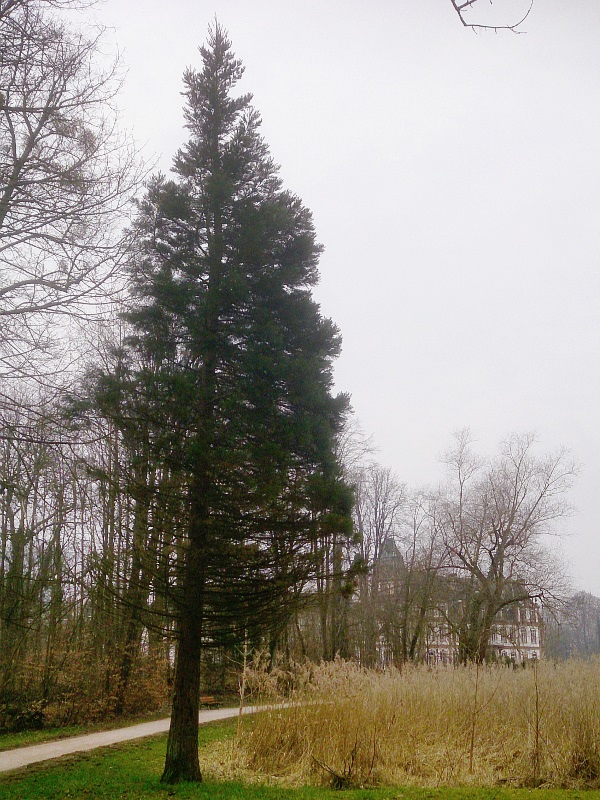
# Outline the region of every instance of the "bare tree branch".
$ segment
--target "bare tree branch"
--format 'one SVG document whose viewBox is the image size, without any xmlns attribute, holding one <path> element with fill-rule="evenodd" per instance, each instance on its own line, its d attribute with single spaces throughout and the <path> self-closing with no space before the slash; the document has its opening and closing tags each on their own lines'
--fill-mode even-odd
<svg viewBox="0 0 600 800">
<path fill-rule="evenodd" d="M 535 434 L 512 435 L 502 443 L 498 457 L 486 465 L 474 458 L 469 447 L 470 438 L 464 432 L 457 435 L 457 444 L 446 460 L 452 471 L 452 481 L 440 492 L 436 523 L 447 553 L 449 571 L 456 576 L 456 591 L 461 600 L 461 612 L 455 623 L 463 660 L 481 660 L 485 655 L 495 617 L 501 609 L 526 601 L 543 598 L 544 603 L 564 596 L 567 588 L 560 568 L 544 545 L 544 537 L 553 532 L 553 524 L 571 512 L 566 496 L 576 473 L 575 465 L 565 450 L 541 457 L 534 453 Z"/>
<path fill-rule="evenodd" d="M 0 341 L 0 371 L 3 377 L 21 374 L 29 359 L 43 356 L 59 337 L 52 334 L 58 323 L 63 326 L 69 315 L 96 312 L 107 301 L 106 288 L 119 272 L 127 251 L 128 236 L 125 232 L 131 198 L 140 182 L 141 172 L 132 143 L 118 131 L 115 98 L 120 86 L 116 62 L 104 69 L 97 68 L 97 57 L 102 31 L 85 34 L 69 29 L 48 10 L 90 6 L 85 0 L 0 0 Z"/>
<path fill-rule="evenodd" d="M 484 29 L 496 31 L 501 30 L 508 30 L 514 33 L 522 33 L 522 30 L 518 30 L 528 17 L 533 7 L 534 0 L 530 0 L 529 6 L 525 14 L 520 17 L 517 22 L 499 24 L 487 22 L 483 23 L 475 21 L 465 16 L 465 12 L 481 4 L 481 0 L 451 0 L 452 5 L 458 16 L 463 26 L 470 28 L 475 31 Z"/>
</svg>

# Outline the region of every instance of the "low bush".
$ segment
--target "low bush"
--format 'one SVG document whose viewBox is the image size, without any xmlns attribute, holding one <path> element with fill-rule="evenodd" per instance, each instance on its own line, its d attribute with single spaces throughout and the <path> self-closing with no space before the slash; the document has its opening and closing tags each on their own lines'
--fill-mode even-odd
<svg viewBox="0 0 600 800">
<path fill-rule="evenodd" d="M 38 730 L 42 729 L 44 725 L 44 717 L 45 703 L 42 701 L 31 701 L 33 702 L 10 703 L 4 703 L 0 705 L 0 733 L 8 732 L 17 733 L 25 731 Z"/>
</svg>

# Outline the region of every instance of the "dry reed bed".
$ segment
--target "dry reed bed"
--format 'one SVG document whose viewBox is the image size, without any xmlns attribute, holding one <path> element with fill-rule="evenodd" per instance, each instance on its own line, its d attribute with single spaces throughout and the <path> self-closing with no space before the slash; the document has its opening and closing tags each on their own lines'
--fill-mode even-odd
<svg viewBox="0 0 600 800">
<path fill-rule="evenodd" d="M 280 776 L 296 783 L 331 783 L 335 785 L 468 785 L 489 786 L 502 784 L 600 787 L 600 660 L 541 664 L 524 669 L 493 666 L 430 669 L 425 666 L 409 666 L 400 671 L 370 672 L 348 663 L 325 664 L 295 673 L 293 699 L 299 702 L 286 709 L 267 712 L 248 722 L 237 749 L 236 764 L 264 776 Z"/>
</svg>

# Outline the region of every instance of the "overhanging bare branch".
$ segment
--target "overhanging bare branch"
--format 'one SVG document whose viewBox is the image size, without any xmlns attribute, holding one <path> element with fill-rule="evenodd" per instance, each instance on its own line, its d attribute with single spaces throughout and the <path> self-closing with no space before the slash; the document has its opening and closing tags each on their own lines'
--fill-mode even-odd
<svg viewBox="0 0 600 800">
<path fill-rule="evenodd" d="M 515 23 L 496 24 L 487 22 L 483 23 L 469 20 L 465 15 L 465 12 L 480 4 L 481 0 L 451 0 L 452 5 L 456 12 L 463 26 L 476 30 L 508 30 L 514 33 L 522 33 L 523 31 L 519 29 L 528 17 L 533 7 L 534 0 L 530 0 L 529 6 L 525 14 L 520 17 Z"/>
</svg>

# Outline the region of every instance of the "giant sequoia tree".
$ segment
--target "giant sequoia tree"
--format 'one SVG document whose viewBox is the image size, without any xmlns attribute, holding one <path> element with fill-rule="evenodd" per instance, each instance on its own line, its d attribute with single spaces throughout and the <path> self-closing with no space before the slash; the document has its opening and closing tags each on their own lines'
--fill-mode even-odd
<svg viewBox="0 0 600 800">
<path fill-rule="evenodd" d="M 330 321 L 322 318 L 309 290 L 316 283 L 319 252 L 310 213 L 295 196 L 283 190 L 276 168 L 259 133 L 260 117 L 250 104 L 251 96 L 233 93 L 243 71 L 223 30 L 215 23 L 207 46 L 202 48 L 203 70 L 185 72 L 186 122 L 191 138 L 174 159 L 175 180 L 154 178 L 142 203 L 136 229 L 138 246 L 132 270 L 134 297 L 128 318 L 133 332 L 115 374 L 100 376 L 98 400 L 131 442 L 139 429 L 146 436 L 148 457 L 174 475 L 164 507 L 178 509 L 171 522 L 177 545 L 164 556 L 166 591 L 177 610 L 178 638 L 172 716 L 163 781 L 201 780 L 197 749 L 198 704 L 202 647 L 259 634 L 281 623 L 317 564 L 319 533 L 323 525 L 344 525 L 349 503 L 335 463 L 333 441 L 347 405 L 347 398 L 331 396 L 332 361 L 341 346 L 338 331 Z"/>
</svg>

